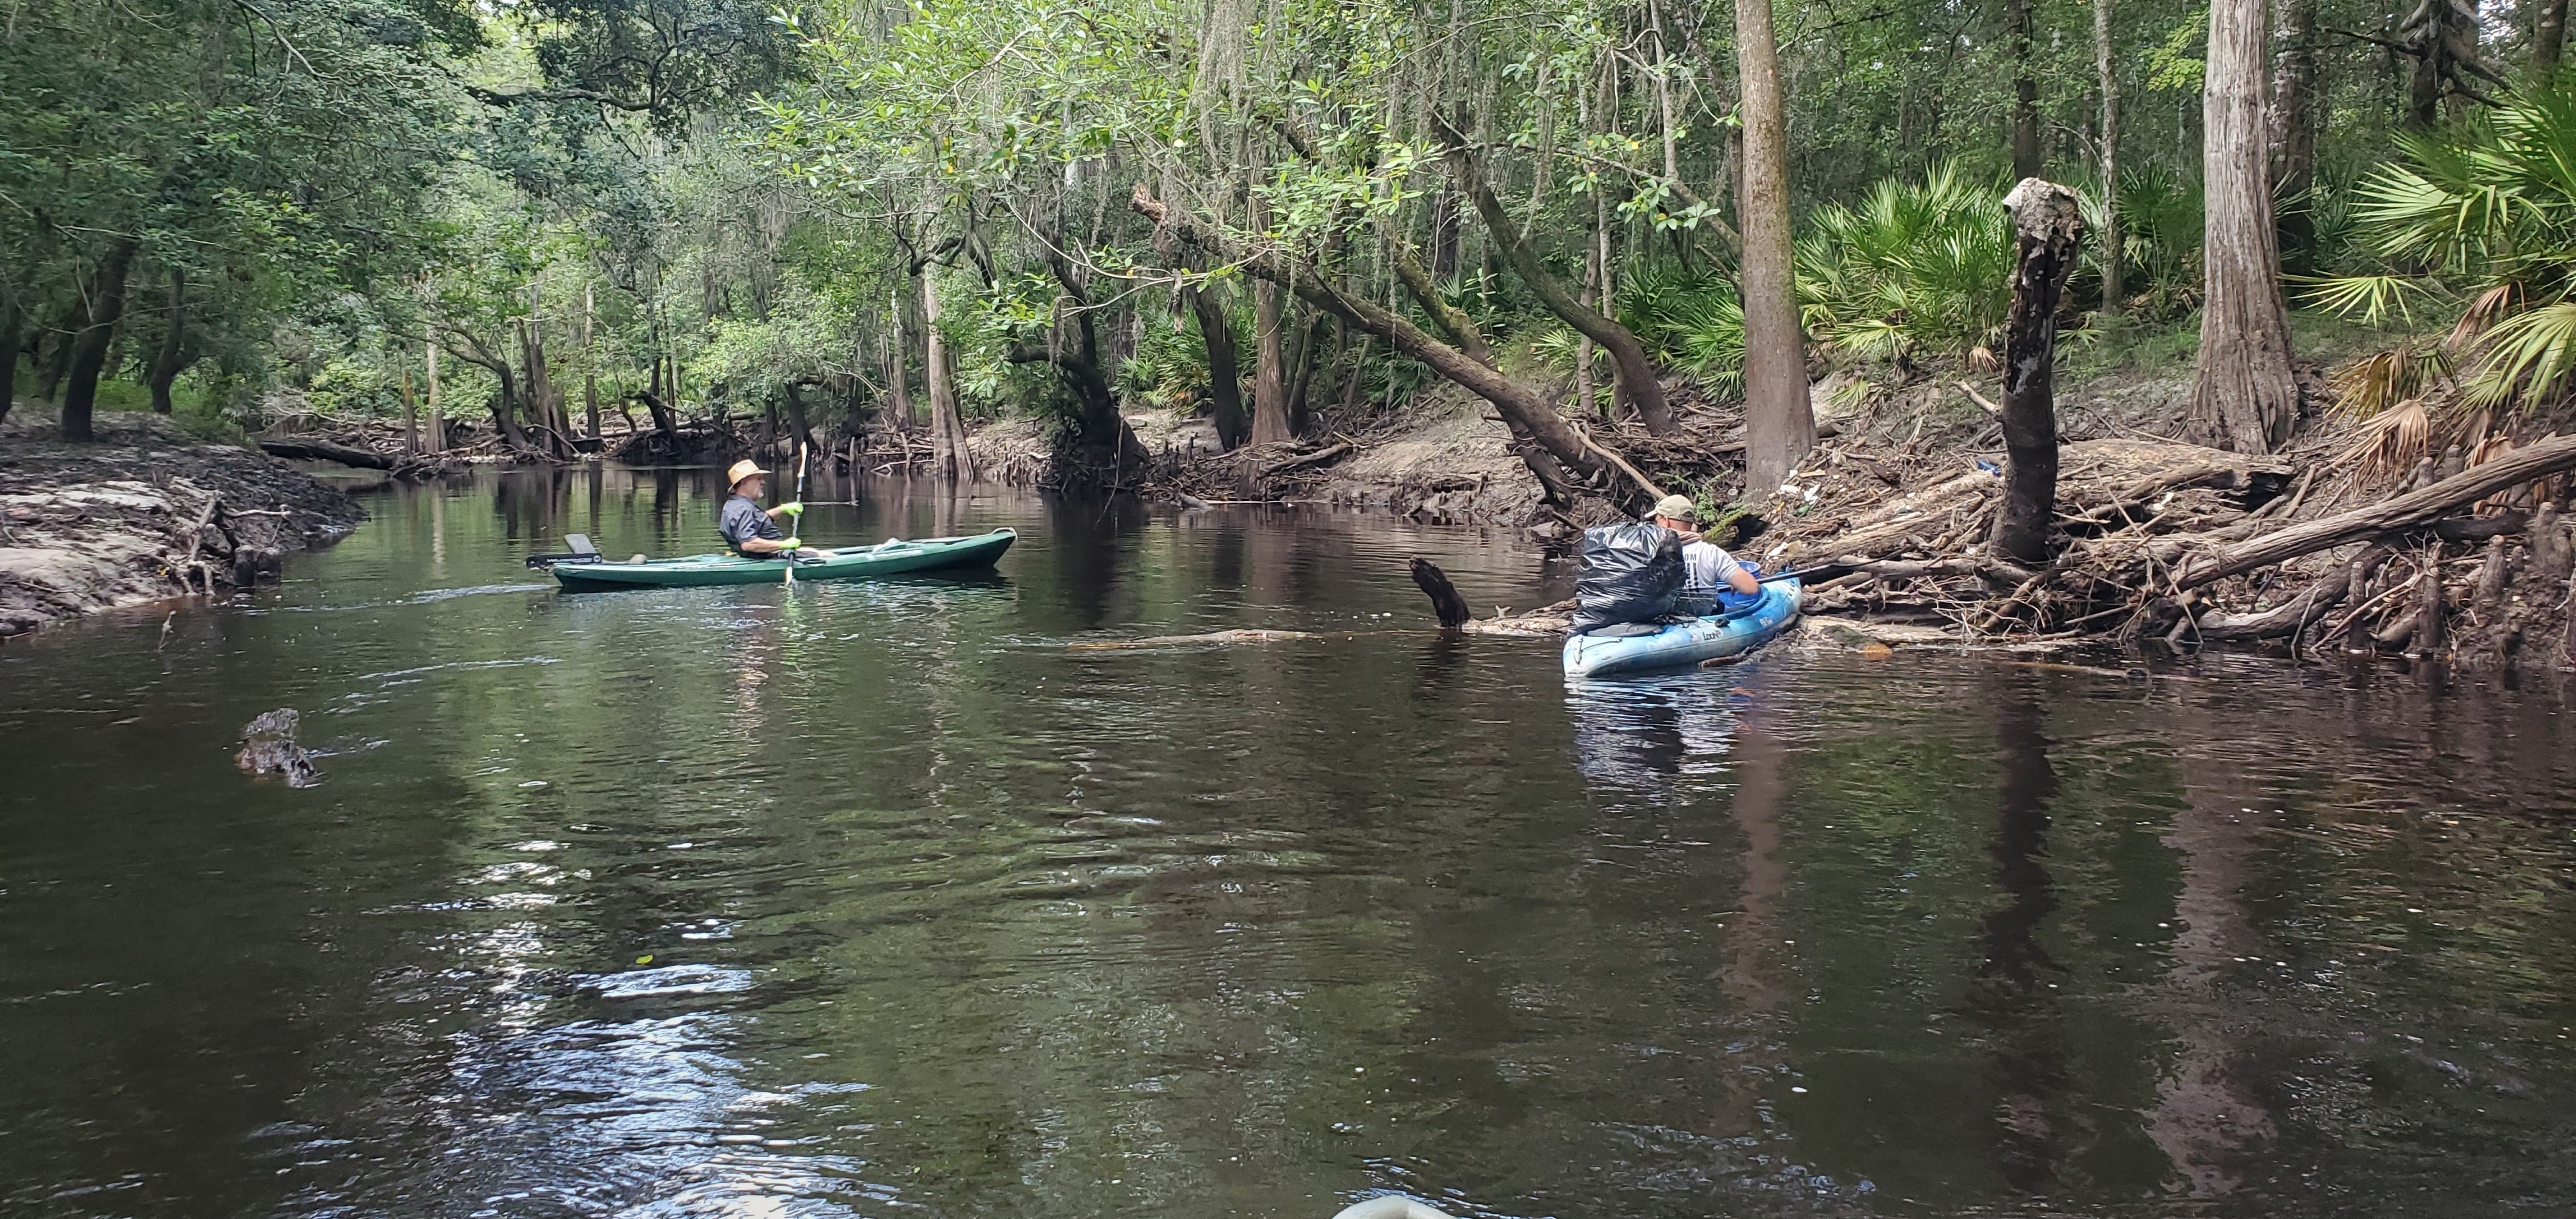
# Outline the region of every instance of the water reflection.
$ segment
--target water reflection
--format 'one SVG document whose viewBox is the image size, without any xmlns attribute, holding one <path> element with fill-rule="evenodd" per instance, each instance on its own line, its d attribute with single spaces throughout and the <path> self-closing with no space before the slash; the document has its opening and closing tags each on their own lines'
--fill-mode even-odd
<svg viewBox="0 0 2576 1219">
<path fill-rule="evenodd" d="M 1547 645 L 1429 634 L 1403 562 L 1435 555 L 1479 606 L 1549 600 L 1517 542 L 1339 513 L 1162 511 L 873 485 L 808 490 L 816 535 L 855 539 L 1012 525 L 1024 539 L 993 578 L 564 596 L 529 583 L 517 557 L 580 530 L 615 552 L 706 550 L 716 489 L 704 473 L 582 470 L 386 491 L 369 528 L 245 609 L 159 625 L 101 619 L 0 651 L 0 1139 L 0 1212 L 39 1214 L 1322 1216 L 1364 1192 L 1397 1188 L 1464 1214 L 1596 1216 L 1990 1213 L 2341 1215 L 2400 1199 L 2428 1214 L 2576 1206 L 2563 1148 L 2576 1143 L 2576 843 L 2566 835 L 2576 742 L 2555 690 L 2232 663 L 2149 683 L 1977 658 L 1771 653 L 1735 669 L 1567 688 Z M 302 709 L 328 782 L 300 793 L 242 780 L 221 747 L 252 713 Z M 1312 632 L 1278 644 L 1074 651 L 1068 643 L 1242 626 Z"/>
</svg>

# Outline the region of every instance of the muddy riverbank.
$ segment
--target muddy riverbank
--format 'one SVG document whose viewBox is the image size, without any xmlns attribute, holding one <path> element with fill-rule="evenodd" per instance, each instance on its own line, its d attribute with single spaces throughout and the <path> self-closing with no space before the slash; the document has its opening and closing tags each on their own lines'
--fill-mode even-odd
<svg viewBox="0 0 2576 1219">
<path fill-rule="evenodd" d="M 99 415 L 95 443 L 68 443 L 57 439 L 55 418 L 47 411 L 20 405 L 0 427 L 0 637 L 18 635 L 79 614 L 177 597 L 216 596 L 275 572 L 283 554 L 343 538 L 367 515 L 350 496 L 285 461 L 234 444 L 209 442 L 189 435 L 160 415 L 118 412 Z"/>
</svg>

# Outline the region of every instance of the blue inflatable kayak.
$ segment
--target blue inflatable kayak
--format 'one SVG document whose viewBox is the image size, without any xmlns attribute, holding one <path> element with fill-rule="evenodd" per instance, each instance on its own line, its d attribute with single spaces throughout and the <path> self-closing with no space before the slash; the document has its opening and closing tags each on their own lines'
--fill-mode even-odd
<svg viewBox="0 0 2576 1219">
<path fill-rule="evenodd" d="M 1711 660 L 1741 654 L 1775 637 L 1797 619 L 1802 584 L 1794 577 L 1764 584 L 1761 599 L 1745 609 L 1720 617 L 1706 617 L 1669 625 L 1658 631 L 1629 635 L 1575 635 L 1568 638 L 1563 653 L 1563 670 L 1568 677 L 1590 677 L 1687 667 Z"/>
</svg>

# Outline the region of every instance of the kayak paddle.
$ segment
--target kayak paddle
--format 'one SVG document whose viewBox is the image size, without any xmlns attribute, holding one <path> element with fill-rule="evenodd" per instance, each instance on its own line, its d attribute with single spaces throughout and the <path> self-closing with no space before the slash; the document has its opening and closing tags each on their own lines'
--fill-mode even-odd
<svg viewBox="0 0 2576 1219">
<path fill-rule="evenodd" d="M 797 523 L 801 529 L 801 501 L 806 471 L 807 446 L 805 442 L 800 441 L 795 497 L 791 502 L 799 505 L 800 511 Z M 786 590 L 792 594 L 794 583 L 794 568 L 796 561 L 793 551 L 786 554 L 785 581 Z"/>
</svg>

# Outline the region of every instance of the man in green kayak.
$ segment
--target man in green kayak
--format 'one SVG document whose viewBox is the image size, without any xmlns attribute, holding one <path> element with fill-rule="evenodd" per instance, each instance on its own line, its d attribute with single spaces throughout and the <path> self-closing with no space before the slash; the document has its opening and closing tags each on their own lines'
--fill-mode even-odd
<svg viewBox="0 0 2576 1219">
<path fill-rule="evenodd" d="M 1722 594 L 1731 593 L 1744 598 L 1759 596 L 1762 587 L 1756 577 L 1723 549 L 1705 540 L 1696 528 L 1694 503 L 1687 497 L 1672 494 L 1661 499 L 1652 509 L 1651 522 L 1682 535 L 1685 584 L 1675 612 L 1704 616 L 1742 605 L 1742 601 L 1730 606 Z"/>
<path fill-rule="evenodd" d="M 801 517 L 803 504 L 795 502 L 764 510 L 759 506 L 768 473 L 749 460 L 737 461 L 728 471 L 730 494 L 719 514 L 719 529 L 730 547 L 740 556 L 788 558 L 801 544 L 801 539 L 785 533 L 776 522 L 779 517 Z"/>
</svg>

